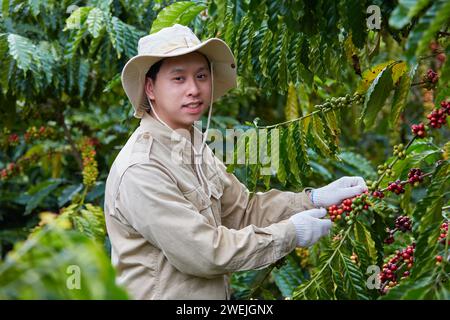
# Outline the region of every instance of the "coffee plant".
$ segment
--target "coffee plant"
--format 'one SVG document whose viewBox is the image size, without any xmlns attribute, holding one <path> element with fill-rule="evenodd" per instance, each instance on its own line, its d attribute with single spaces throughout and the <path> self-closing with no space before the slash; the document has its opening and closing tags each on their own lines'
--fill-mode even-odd
<svg viewBox="0 0 450 320">
<path fill-rule="evenodd" d="M 132 108 L 120 85 L 120 73 L 127 60 L 135 55 L 139 37 L 177 23 L 190 26 L 200 38 L 218 37 L 229 43 L 237 60 L 238 86 L 214 105 L 212 124 L 221 130 L 240 129 L 249 134 L 230 151 L 237 160 L 227 167 L 253 192 L 276 189 L 299 192 L 306 187 L 320 187 L 344 175 L 364 176 L 369 191 L 326 208 L 333 223 L 332 233 L 310 248 L 299 248 L 275 264 L 261 270 L 247 270 L 234 273 L 231 283 L 235 299 L 450 299 L 449 172 L 450 54 L 449 38 L 450 3 L 444 0 L 392 1 L 318 1 L 242 0 L 175 1 L 155 0 L 149 1 L 89 0 L 75 2 L 2 0 L 0 16 L 0 244 L 0 299 L 127 299 L 127 293 L 115 283 L 102 210 L 106 177 L 113 160 L 139 122 L 132 118 Z M 250 133 L 265 131 L 268 155 L 277 155 L 269 164 L 261 159 L 260 136 Z M 371 4 L 380 8 L 379 26 L 370 27 L 375 18 L 367 9 Z M 239 153 L 246 155 L 244 163 L 237 161 Z M 257 162 L 248 161 L 256 154 Z M 79 286 L 82 290 L 67 290 Z"/>
</svg>

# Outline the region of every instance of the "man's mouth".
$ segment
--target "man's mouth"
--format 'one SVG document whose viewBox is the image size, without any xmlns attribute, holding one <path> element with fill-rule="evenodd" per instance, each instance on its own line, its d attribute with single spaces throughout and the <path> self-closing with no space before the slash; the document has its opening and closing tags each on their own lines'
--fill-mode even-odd
<svg viewBox="0 0 450 320">
<path fill-rule="evenodd" d="M 191 103 L 184 105 L 183 106 L 184 110 L 185 108 L 187 112 L 192 113 L 197 113 L 201 111 L 203 104 L 202 102 L 194 102 L 196 103 Z"/>
</svg>

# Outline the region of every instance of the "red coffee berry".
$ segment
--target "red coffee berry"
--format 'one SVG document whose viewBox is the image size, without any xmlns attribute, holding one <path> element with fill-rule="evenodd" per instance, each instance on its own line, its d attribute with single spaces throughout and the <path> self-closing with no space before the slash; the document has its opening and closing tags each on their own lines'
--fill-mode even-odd
<svg viewBox="0 0 450 320">
<path fill-rule="evenodd" d="M 425 125 L 422 123 L 418 124 L 414 124 L 411 126 L 411 130 L 413 134 L 419 138 L 423 138 L 426 136 L 426 132 Z"/>
<path fill-rule="evenodd" d="M 403 232 L 409 231 L 412 229 L 412 225 L 411 220 L 409 217 L 405 216 L 398 216 L 395 222 L 395 227 L 399 230 Z M 412 253 L 408 252 L 413 250 L 412 249 L 407 249 L 407 251 L 410 255 Z"/>
<path fill-rule="evenodd" d="M 394 182 L 389 183 L 388 187 L 386 188 L 390 191 L 393 192 L 398 195 L 399 194 L 404 193 L 405 191 L 402 185 L 400 180 L 397 180 Z"/>
</svg>

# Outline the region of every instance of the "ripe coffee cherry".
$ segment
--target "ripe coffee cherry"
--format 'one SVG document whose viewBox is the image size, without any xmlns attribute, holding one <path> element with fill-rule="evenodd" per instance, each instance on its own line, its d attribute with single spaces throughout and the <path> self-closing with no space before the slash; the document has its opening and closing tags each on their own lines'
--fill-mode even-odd
<svg viewBox="0 0 450 320">
<path fill-rule="evenodd" d="M 388 237 L 384 240 L 384 243 L 389 244 L 391 244 L 395 241 L 394 234 L 390 232 Z"/>
<path fill-rule="evenodd" d="M 437 255 L 439 256 L 436 256 L 436 261 L 440 263 L 441 261 L 442 263 L 443 257 L 441 255 Z"/>
<path fill-rule="evenodd" d="M 386 188 L 390 191 L 393 192 L 398 195 L 405 192 L 405 191 L 400 181 L 401 180 L 397 180 L 394 182 L 389 183 L 388 187 Z"/>
<path fill-rule="evenodd" d="M 426 129 L 424 124 L 422 123 L 418 124 L 414 124 L 411 126 L 411 130 L 413 134 L 419 138 L 424 138 L 426 135 Z"/>
<path fill-rule="evenodd" d="M 395 227 L 399 230 L 403 232 L 406 232 L 411 230 L 412 228 L 412 223 L 410 218 L 406 216 L 398 216 L 395 222 Z M 411 254 L 410 252 L 413 250 L 409 251 L 411 249 L 407 249 L 407 253 Z"/>
<path fill-rule="evenodd" d="M 441 231 L 439 238 L 438 236 L 438 239 L 439 243 L 444 244 L 445 246 L 445 242 L 447 238 L 448 228 L 448 220 L 441 225 L 440 231 Z M 449 246 L 450 244 L 450 239 L 449 241 Z"/>
<path fill-rule="evenodd" d="M 427 114 L 427 119 L 429 119 L 429 123 L 427 124 L 433 128 L 439 128 L 446 123 L 447 111 L 443 108 L 439 108 L 441 109 L 436 109 L 432 111 L 428 116 Z"/>
<path fill-rule="evenodd" d="M 425 83 L 424 86 L 425 88 L 430 89 L 434 87 L 438 81 L 439 80 L 439 76 L 438 75 L 434 70 L 430 69 L 429 69 L 422 79 Z"/>
<path fill-rule="evenodd" d="M 408 174 L 408 182 L 413 185 L 416 186 L 421 182 L 423 181 L 423 172 L 418 168 L 411 168 Z"/>
<path fill-rule="evenodd" d="M 373 192 L 372 195 L 373 197 L 380 198 L 380 199 L 384 198 L 384 194 L 381 190 L 377 190 Z"/>
<path fill-rule="evenodd" d="M 450 115 L 450 101 L 446 101 L 445 100 L 441 101 L 440 105 L 441 107 L 447 115 Z"/>
</svg>

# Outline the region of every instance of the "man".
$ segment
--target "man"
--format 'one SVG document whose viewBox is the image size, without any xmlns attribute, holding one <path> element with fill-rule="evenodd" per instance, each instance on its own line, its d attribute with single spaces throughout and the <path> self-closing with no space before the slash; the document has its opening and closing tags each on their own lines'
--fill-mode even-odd
<svg viewBox="0 0 450 320">
<path fill-rule="evenodd" d="M 112 245 L 112 261 L 118 272 L 118 282 L 127 288 L 133 299 L 230 299 L 228 276 L 231 272 L 265 267 L 285 256 L 297 246 L 310 246 L 329 232 L 332 222 L 323 218 L 327 211 L 322 208 L 361 193 L 367 189 L 363 179 L 359 177 L 344 177 L 322 188 L 295 193 L 272 190 L 249 197 L 249 191 L 233 174 L 227 173 L 224 164 L 216 158 L 205 144 L 213 102 L 236 85 L 236 66 L 232 52 L 222 40 L 214 38 L 201 43 L 189 28 L 179 25 L 175 25 L 140 39 L 138 47 L 138 54 L 127 63 L 122 73 L 123 87 L 135 110 L 135 116 L 143 120 L 114 161 L 107 181 L 105 195 L 105 213 L 107 229 Z M 209 109 L 207 128 L 200 145 L 191 142 L 196 129 L 193 124 L 204 112 Z"/>
</svg>

